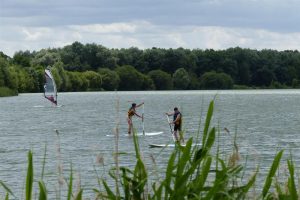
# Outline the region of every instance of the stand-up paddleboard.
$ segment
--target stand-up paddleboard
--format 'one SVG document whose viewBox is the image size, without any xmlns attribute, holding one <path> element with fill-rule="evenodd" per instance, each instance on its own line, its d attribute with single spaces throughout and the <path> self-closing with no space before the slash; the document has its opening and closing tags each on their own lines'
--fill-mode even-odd
<svg viewBox="0 0 300 200">
<path fill-rule="evenodd" d="M 163 148 L 170 147 L 174 147 L 177 145 L 173 143 L 171 144 L 149 144 L 149 147 L 152 148 Z M 192 144 L 192 146 L 201 146 L 201 144 Z M 186 146 L 186 144 L 180 144 L 180 146 Z"/>
<path fill-rule="evenodd" d="M 154 136 L 159 135 L 164 133 L 162 132 L 145 132 L 144 134 L 142 133 L 138 133 L 135 135 L 140 136 Z M 132 134 L 120 134 L 120 136 L 126 136 L 130 137 L 134 135 Z M 110 134 L 108 135 L 105 136 L 112 137 L 116 135 L 113 134 Z"/>
</svg>

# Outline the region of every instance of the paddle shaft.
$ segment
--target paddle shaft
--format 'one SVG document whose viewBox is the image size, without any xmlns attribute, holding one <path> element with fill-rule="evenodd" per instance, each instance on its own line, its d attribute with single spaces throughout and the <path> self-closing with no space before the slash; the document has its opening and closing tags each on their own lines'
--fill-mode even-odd
<svg viewBox="0 0 300 200">
<path fill-rule="evenodd" d="M 142 112 L 142 123 L 143 135 L 145 135 L 144 121 L 144 105 L 143 103 Z"/>
<path fill-rule="evenodd" d="M 174 137 L 174 135 L 171 124 L 168 114 L 167 116 L 166 114 L 168 122 L 172 136 L 174 143 L 176 141 Z"/>
</svg>

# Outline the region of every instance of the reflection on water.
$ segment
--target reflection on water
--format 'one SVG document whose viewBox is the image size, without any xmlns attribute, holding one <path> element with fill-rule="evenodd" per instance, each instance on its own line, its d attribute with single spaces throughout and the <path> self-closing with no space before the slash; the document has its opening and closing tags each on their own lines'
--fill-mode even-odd
<svg viewBox="0 0 300 200">
<path fill-rule="evenodd" d="M 255 169 L 256 165 L 260 165 L 261 173 L 269 168 L 277 150 L 284 148 L 290 150 L 293 154 L 296 165 L 300 166 L 300 133 L 300 90 L 248 90 L 246 91 L 180 91 L 158 92 L 117 92 L 61 93 L 58 100 L 62 107 L 56 108 L 51 105 L 44 99 L 42 94 L 22 94 L 17 97 L 0 98 L 0 139 L 1 143 L 0 152 L 0 180 L 4 181 L 15 193 L 17 197 L 21 197 L 24 191 L 27 163 L 27 150 L 33 150 L 34 158 L 35 176 L 36 180 L 40 179 L 45 145 L 47 149 L 45 181 L 48 189 L 54 194 L 58 186 L 57 179 L 57 168 L 60 156 L 63 163 L 64 177 L 68 177 L 71 162 L 78 178 L 79 175 L 85 196 L 93 197 L 92 188 L 97 187 L 96 169 L 99 176 L 106 176 L 108 170 L 114 163 L 113 156 L 115 145 L 114 138 L 105 136 L 113 134 L 117 123 L 120 132 L 123 136 L 127 130 L 126 113 L 132 101 L 139 103 L 145 101 L 145 132 L 165 132 L 159 136 L 139 137 L 140 144 L 148 169 L 153 169 L 154 162 L 149 157 L 153 155 L 160 172 L 164 170 L 164 165 L 171 150 L 151 149 L 147 146 L 151 143 L 168 143 L 172 141 L 168 124 L 164 113 L 170 111 L 177 105 L 182 112 L 184 117 L 185 138 L 195 136 L 199 129 L 202 130 L 206 112 L 210 100 L 216 98 L 213 124 L 218 127 L 220 134 L 219 142 L 222 151 L 231 151 L 234 134 L 236 131 L 239 148 L 243 158 L 248 157 L 247 167 L 250 173 Z M 120 166 L 134 166 L 134 149 L 132 137 L 120 136 L 118 150 L 127 154 L 120 155 Z M 134 124 L 138 131 L 142 131 L 142 125 L 140 119 L 135 119 Z M 103 157 L 104 167 L 96 161 L 98 156 Z M 59 141 L 61 148 L 61 155 L 58 154 L 57 145 Z M 56 128 L 60 132 L 58 137 L 55 132 Z M 230 133 L 223 131 L 226 126 Z M 67 188 L 65 183 L 63 189 Z"/>
</svg>

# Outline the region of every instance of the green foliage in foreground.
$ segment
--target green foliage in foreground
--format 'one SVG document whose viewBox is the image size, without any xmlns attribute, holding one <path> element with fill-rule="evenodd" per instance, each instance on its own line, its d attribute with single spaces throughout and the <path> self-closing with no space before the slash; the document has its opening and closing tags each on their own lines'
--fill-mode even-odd
<svg viewBox="0 0 300 200">
<path fill-rule="evenodd" d="M 99 188 L 93 188 L 96 194 L 96 199 L 133 199 L 137 200 L 148 199 L 158 200 L 163 199 L 205 199 L 203 200 L 217 199 L 281 199 L 298 200 L 297 181 L 295 174 L 295 167 L 291 158 L 287 160 L 288 172 L 288 180 L 280 179 L 278 171 L 284 151 L 282 150 L 277 153 L 266 177 L 261 192 L 254 191 L 258 173 L 258 168 L 246 181 L 242 178 L 244 174 L 244 166 L 238 163 L 239 154 L 237 145 L 234 140 L 233 151 L 229 157 L 228 161 L 222 159 L 218 149 L 213 155 L 212 151 L 217 135 L 216 128 L 210 126 L 214 108 L 214 102 L 212 101 L 209 106 L 204 127 L 202 134 L 203 137 L 196 142 L 202 141 L 202 147 L 193 145 L 194 139 L 190 138 L 184 147 L 178 144 L 170 155 L 165 169 L 164 176 L 154 181 L 149 180 L 149 172 L 146 167 L 139 146 L 138 137 L 134 134 L 133 140 L 135 149 L 136 164 L 133 169 L 119 165 L 117 158 L 116 161 L 116 166 L 109 171 L 109 175 L 116 182 L 115 187 L 110 187 L 106 179 L 102 178 L 98 178 Z M 35 180 L 34 175 L 33 157 L 31 151 L 28 154 L 28 165 L 25 192 L 26 200 L 32 200 L 32 187 Z M 78 192 L 74 195 L 73 188 L 73 170 L 71 164 L 70 176 L 67 182 L 68 186 L 67 195 L 67 199 L 81 200 L 84 190 L 80 188 Z M 47 190 L 43 180 L 39 180 L 39 200 L 47 200 Z M 5 191 L 5 199 L 9 199 L 10 195 L 15 195 L 4 182 L 0 181 L 0 185 Z M 116 138 L 118 138 L 118 132 L 116 132 Z M 45 160 L 44 158 L 43 168 L 44 170 Z"/>
</svg>

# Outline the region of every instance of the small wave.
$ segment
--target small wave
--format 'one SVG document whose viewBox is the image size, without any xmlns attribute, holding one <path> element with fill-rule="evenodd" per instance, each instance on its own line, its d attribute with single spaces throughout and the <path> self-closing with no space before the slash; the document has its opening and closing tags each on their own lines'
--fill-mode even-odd
<svg viewBox="0 0 300 200">
<path fill-rule="evenodd" d="M 37 108 L 41 108 L 46 107 L 41 105 L 37 105 L 32 107 Z"/>
</svg>

